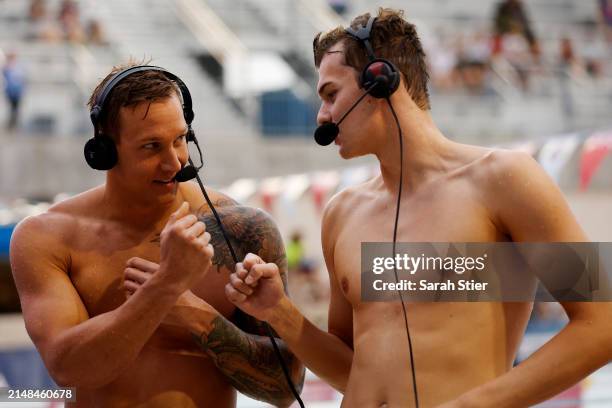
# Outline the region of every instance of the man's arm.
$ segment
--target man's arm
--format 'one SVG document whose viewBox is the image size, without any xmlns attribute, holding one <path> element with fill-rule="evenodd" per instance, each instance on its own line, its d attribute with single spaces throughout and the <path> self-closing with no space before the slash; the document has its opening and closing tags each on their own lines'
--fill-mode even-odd
<svg viewBox="0 0 612 408">
<path fill-rule="evenodd" d="M 249 396 L 281 406 L 288 406 L 294 398 L 288 385 L 270 339 L 266 335 L 264 323 L 238 310 L 231 322 L 218 313 L 208 325 L 198 327 L 204 330 L 191 330 L 202 348 L 218 367 L 228 378 L 237 390 Z M 227 234 L 239 260 L 243 259 L 248 252 L 256 253 L 264 259 L 279 265 L 285 291 L 287 286 L 287 265 L 282 238 L 272 219 L 263 211 L 251 208 L 225 204 L 217 207 Z M 217 222 L 209 211 L 200 211 L 199 218 L 205 222 L 215 248 L 213 263 L 219 268 L 224 267 L 234 271 L 234 262 Z M 302 364 L 288 349 L 284 341 L 277 338 L 276 342 L 298 392 L 302 389 L 304 378 L 304 369 Z"/>
<path fill-rule="evenodd" d="M 328 332 L 319 329 L 304 317 L 283 292 L 279 268 L 273 263 L 252 265 L 256 260 L 245 259 L 244 265 L 248 271 L 234 273 L 231 282 L 226 288 L 227 295 L 237 306 L 247 313 L 269 322 L 295 354 L 316 374 L 342 393 L 346 387 L 352 362 L 352 308 L 340 290 L 334 275 L 333 258 L 333 225 L 336 217 L 331 215 L 333 204 L 327 208 L 323 218 L 322 238 L 324 255 L 330 275 L 331 295 L 328 324 Z M 245 285 L 253 285 L 252 291 Z M 248 280 L 246 276 L 250 276 L 254 281 Z"/>
<path fill-rule="evenodd" d="M 68 386 L 99 387 L 112 381 L 135 359 L 143 346 L 157 327 L 165 314 L 174 304 L 182 289 L 173 290 L 173 285 L 162 284 L 159 278 L 149 282 L 145 288 L 115 310 L 90 318 L 87 311 L 70 279 L 70 256 L 58 237 L 62 230 L 53 223 L 53 214 L 25 219 L 17 226 L 12 237 L 10 253 L 12 271 L 19 294 L 26 327 L 44 362 L 51 375 L 59 385 Z"/>
<path fill-rule="evenodd" d="M 459 399 L 460 406 L 479 407 L 495 406 L 499 408 L 506 407 L 529 406 L 545 400 L 570 387 L 612 359 L 612 319 L 612 303 L 597 303 L 577 302 L 562 304 L 570 320 L 566 327 L 531 356 L 507 373 L 469 392 Z M 520 153 L 497 153 L 494 175 L 489 193 L 490 201 L 494 206 L 495 221 L 514 241 L 533 242 L 584 242 L 588 239 L 575 219 L 560 191 L 532 158 Z"/>
</svg>

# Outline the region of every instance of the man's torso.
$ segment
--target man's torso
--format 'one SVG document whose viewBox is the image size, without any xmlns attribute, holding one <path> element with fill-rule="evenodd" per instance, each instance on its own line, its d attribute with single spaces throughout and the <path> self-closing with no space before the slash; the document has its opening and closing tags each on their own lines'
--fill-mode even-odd
<svg viewBox="0 0 612 408">
<path fill-rule="evenodd" d="M 188 330 L 162 324 L 147 342 L 135 361 L 115 380 L 99 389 L 77 389 L 77 406 L 145 406 L 149 407 L 234 406 L 236 397 L 235 391 L 227 380 L 198 346 Z M 147 231 L 131 230 L 120 224 L 96 216 L 96 212 L 86 208 L 76 209 L 88 205 L 88 196 L 70 205 L 74 210 L 55 215 L 62 232 L 58 231 L 69 257 L 67 269 L 71 280 L 91 318 L 119 307 L 127 298 L 123 286 L 125 265 L 128 259 L 135 256 L 159 263 L 160 253 L 159 234 L 164 225 L 153 226 Z M 230 318 L 236 308 L 225 297 L 224 290 L 230 271 L 213 265 L 205 277 L 192 288 L 193 293 L 207 302 L 226 318 Z M 122 333 L 117 333 L 118 347 Z"/>
<path fill-rule="evenodd" d="M 342 210 L 335 235 L 333 254 L 335 277 L 343 293 L 353 308 L 353 336 L 354 358 L 343 407 L 405 407 L 414 405 L 408 343 L 401 304 L 397 302 L 361 302 L 361 242 L 392 242 L 396 198 L 383 191 L 380 178 L 343 194 Z M 408 299 L 406 306 L 413 351 L 420 406 L 427 407 L 437 405 L 495 377 L 510 369 L 531 309 L 531 304 L 515 303 L 411 303 Z M 430 182 L 411 195 L 402 198 L 397 242 L 487 242 L 508 240 L 490 217 L 485 198 L 473 172 L 479 171 L 479 161 Z"/>
</svg>

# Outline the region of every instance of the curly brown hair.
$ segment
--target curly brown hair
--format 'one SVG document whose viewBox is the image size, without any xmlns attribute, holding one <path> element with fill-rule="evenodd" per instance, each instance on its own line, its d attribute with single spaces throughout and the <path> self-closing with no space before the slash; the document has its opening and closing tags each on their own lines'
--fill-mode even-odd
<svg viewBox="0 0 612 408">
<path fill-rule="evenodd" d="M 387 59 L 395 65 L 402 75 L 406 89 L 419 108 L 423 110 L 430 110 L 429 94 L 427 86 L 429 78 L 427 70 L 424 51 L 414 25 L 404 20 L 404 11 L 385 8 L 379 8 L 376 20 L 372 28 L 370 41 L 377 57 Z M 338 42 L 344 42 L 345 65 L 355 68 L 357 73 L 361 72 L 368 62 L 368 57 L 362 44 L 346 32 L 344 27 L 340 26 L 324 34 L 320 33 L 315 36 L 313 43 L 314 64 L 318 69 L 325 54 Z M 355 29 L 366 24 L 370 17 L 370 13 L 365 13 L 353 19 L 350 26 Z"/>
<path fill-rule="evenodd" d="M 135 106 L 143 102 L 150 103 L 170 97 L 175 94 L 182 100 L 180 90 L 177 84 L 159 71 L 142 71 L 131 74 L 116 85 L 106 99 L 100 119 L 100 127 L 99 132 L 103 132 L 118 142 L 119 130 L 119 110 L 123 107 Z M 111 71 L 96 87 L 92 93 L 87 104 L 90 109 L 96 104 L 96 100 L 104 87 L 115 74 L 128 68 L 141 65 L 148 65 L 149 61 L 143 61 L 137 62 L 132 60 L 127 63 L 113 67 Z"/>
</svg>

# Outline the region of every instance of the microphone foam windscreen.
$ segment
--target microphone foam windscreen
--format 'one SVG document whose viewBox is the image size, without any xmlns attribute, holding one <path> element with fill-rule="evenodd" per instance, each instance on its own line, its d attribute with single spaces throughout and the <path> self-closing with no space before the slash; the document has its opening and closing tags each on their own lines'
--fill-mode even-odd
<svg viewBox="0 0 612 408">
<path fill-rule="evenodd" d="M 330 144 L 334 141 L 337 136 L 339 132 L 339 128 L 335 123 L 331 122 L 326 122 L 319 126 L 315 131 L 314 136 L 315 140 L 318 144 L 322 146 L 326 146 Z"/>
<path fill-rule="evenodd" d="M 184 167 L 175 175 L 175 180 L 179 182 L 185 182 L 191 180 L 195 178 L 197 174 L 197 170 L 194 166 L 189 165 Z"/>
</svg>

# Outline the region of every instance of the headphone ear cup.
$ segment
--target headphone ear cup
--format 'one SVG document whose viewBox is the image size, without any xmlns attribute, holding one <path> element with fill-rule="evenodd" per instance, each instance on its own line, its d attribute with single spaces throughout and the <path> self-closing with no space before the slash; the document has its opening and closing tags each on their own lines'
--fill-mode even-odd
<svg viewBox="0 0 612 408">
<path fill-rule="evenodd" d="M 376 98 L 387 98 L 395 92 L 399 86 L 400 80 L 399 70 L 389 61 L 382 59 L 377 59 L 367 64 L 362 73 L 360 79 L 361 85 L 363 89 L 368 89 L 373 86 L 369 93 L 372 96 Z"/>
<path fill-rule="evenodd" d="M 84 148 L 84 154 L 87 164 L 92 168 L 98 170 L 108 170 L 112 168 L 117 164 L 118 156 L 115 143 L 109 136 L 103 135 L 98 135 L 88 140 Z"/>
</svg>

